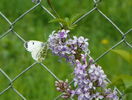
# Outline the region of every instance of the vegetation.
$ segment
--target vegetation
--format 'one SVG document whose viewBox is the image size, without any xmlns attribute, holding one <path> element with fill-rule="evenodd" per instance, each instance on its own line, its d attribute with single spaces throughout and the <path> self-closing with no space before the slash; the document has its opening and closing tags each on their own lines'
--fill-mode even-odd
<svg viewBox="0 0 132 100">
<path fill-rule="evenodd" d="M 95 59 L 122 39 L 122 35 L 103 17 L 96 11 L 95 11 L 85 18 L 80 22 L 77 25 L 72 31 L 72 33 L 76 33 L 77 36 L 83 36 L 89 39 L 89 44 L 90 44 L 89 48 L 91 51 L 91 56 Z M 99 60 L 97 63 L 103 67 L 103 69 L 109 78 L 113 83 L 115 85 L 120 86 L 117 84 L 121 83 L 124 84 L 119 87 L 120 90 L 127 88 L 125 92 L 128 93 L 125 100 L 131 100 L 132 98 L 130 93 L 131 89 L 127 87 L 132 87 L 132 49 L 123 43 L 117 47 Z M 55 84 L 55 80 L 41 65 L 37 64 L 27 72 L 24 74 L 14 82 L 14 87 L 25 97 L 29 100 L 52 100 L 59 94 L 56 90 L 54 84 Z M 0 68 L 4 70 L 12 79 L 16 76 L 22 71 L 33 63 L 34 61 L 29 53 L 25 49 L 22 42 L 12 33 L 9 33 L 8 35 L 0 40 Z M 24 17 L 14 25 L 14 30 L 26 40 L 33 40 L 46 41 L 49 35 L 54 30 L 58 28 L 59 24 L 57 23 L 51 23 L 53 18 L 46 13 L 39 5 L 37 8 L 30 12 Z M 131 12 L 132 8 L 132 4 L 131 0 L 113 0 L 115 1 L 107 0 L 103 0 L 99 5 L 99 9 L 106 14 L 109 18 L 113 20 L 118 27 L 124 32 L 125 32 L 132 27 L 132 20 L 131 22 L 132 14 Z M 61 18 L 72 18 L 83 13 L 87 12 L 93 8 L 93 0 L 84 0 L 82 3 L 82 0 L 52 0 L 52 4 L 53 4 L 57 12 Z M 30 0 L 1 0 L 0 5 L 0 11 L 12 22 L 18 17 L 34 5 Z M 43 63 L 54 73 L 62 80 L 67 78 L 71 80 L 73 69 L 70 65 L 66 63 L 64 59 L 61 59 L 53 55 L 49 51 L 47 58 Z M 0 100 L 22 100 L 13 90 L 10 89 L 6 92 L 0 96 Z M 9 25 L 0 15 L 0 35 L 7 31 Z M 10 82 L 0 73 L 0 92 L 6 88 Z M 128 42 L 131 43 L 132 37 L 132 33 L 128 33 L 127 38 Z M 42 3 L 46 8 L 51 9 L 48 5 L 46 0 L 42 0 Z"/>
</svg>

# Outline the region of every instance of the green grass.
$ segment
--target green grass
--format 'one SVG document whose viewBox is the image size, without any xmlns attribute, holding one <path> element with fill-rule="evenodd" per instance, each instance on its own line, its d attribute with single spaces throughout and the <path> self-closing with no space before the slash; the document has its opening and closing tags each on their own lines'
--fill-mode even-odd
<svg viewBox="0 0 132 100">
<path fill-rule="evenodd" d="M 89 48 L 91 51 L 91 56 L 95 59 L 108 49 L 121 40 L 121 34 L 104 18 L 96 11 L 95 11 L 82 20 L 74 30 L 72 30 L 72 35 L 83 36 L 89 39 L 89 44 L 90 44 Z M 34 66 L 34 67 L 24 74 L 14 82 L 14 87 L 25 97 L 29 100 L 51 100 L 59 94 L 55 89 L 54 83 L 55 79 L 41 66 L 38 64 Z M 23 44 L 12 32 L 8 35 L 0 40 L 0 66 L 12 79 L 22 71 L 29 66 L 34 62 L 30 54 L 24 49 Z M 48 23 L 52 18 L 44 11 L 39 7 L 32 11 L 14 25 L 14 30 L 26 40 L 33 40 L 46 41 L 49 35 L 54 29 L 58 28 L 58 24 L 52 23 Z M 102 0 L 99 6 L 99 9 L 115 22 L 117 26 L 125 32 L 132 27 L 132 20 L 131 22 L 132 15 L 131 10 L 132 12 L 132 4 L 131 0 L 113 0 L 115 1 L 107 0 Z M 132 75 L 132 65 L 124 60 L 119 56 L 112 52 L 110 52 L 97 62 L 101 65 L 108 77 L 112 80 L 118 76 L 123 75 Z M 58 13 L 62 18 L 74 16 L 79 13 L 88 11 L 93 8 L 92 0 L 62 0 L 56 1 L 58 0 L 52 0 L 55 8 Z M 12 22 L 18 17 L 34 5 L 30 0 L 0 0 L 0 11 Z M 43 63 L 56 74 L 59 78 L 63 80 L 67 78 L 71 78 L 71 74 L 73 70 L 72 67 L 63 60 L 60 62 L 58 57 L 57 57 L 49 53 L 47 59 Z M 22 100 L 19 96 L 10 89 L 2 95 L 0 96 L 0 100 Z M 0 36 L 7 30 L 9 26 L 7 22 L 0 16 Z M 8 86 L 9 81 L 0 73 L 0 92 Z M 121 49 L 126 50 L 132 53 L 132 51 L 129 47 L 124 44 L 122 44 L 115 49 Z M 104 45 L 100 42 L 104 39 L 109 40 L 109 44 Z M 130 43 L 132 39 L 132 33 L 129 33 L 127 37 Z M 49 9 L 50 9 L 46 2 L 46 0 L 42 0 L 42 4 Z M 129 94 L 127 100 L 132 100 Z"/>
</svg>

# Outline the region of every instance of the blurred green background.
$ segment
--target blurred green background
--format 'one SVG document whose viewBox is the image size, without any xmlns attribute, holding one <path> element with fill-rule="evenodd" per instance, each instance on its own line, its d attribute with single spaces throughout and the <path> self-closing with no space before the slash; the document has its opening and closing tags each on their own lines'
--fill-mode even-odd
<svg viewBox="0 0 132 100">
<path fill-rule="evenodd" d="M 91 51 L 91 56 L 95 59 L 115 44 L 121 40 L 121 34 L 104 18 L 96 11 L 95 11 L 82 20 L 74 30 L 72 30 L 72 35 L 83 36 L 89 39 L 89 48 Z M 29 100 L 53 100 L 60 92 L 56 92 L 54 84 L 55 80 L 43 67 L 37 64 L 27 72 L 17 79 L 14 83 L 14 87 L 25 97 Z M 27 52 L 23 46 L 23 44 L 13 33 L 9 33 L 8 35 L 0 40 L 0 68 L 4 70 L 12 79 L 16 76 L 22 71 L 29 66 L 34 62 L 31 57 L 30 53 Z M 56 29 L 60 25 L 53 23 L 49 23 L 50 19 L 51 21 L 53 17 L 49 16 L 40 6 L 35 9 L 29 13 L 23 18 L 14 25 L 14 30 L 26 40 L 33 40 L 46 41 L 49 35 L 52 31 Z M 102 0 L 98 8 L 103 12 L 110 18 L 114 21 L 119 28 L 125 32 L 132 27 L 132 0 Z M 125 83 L 126 87 L 132 85 L 132 62 L 124 59 L 125 58 L 113 52 L 110 52 L 99 60 L 97 63 L 102 66 L 109 79 L 113 81 L 121 77 Z M 88 11 L 93 8 L 93 0 L 52 0 L 55 8 L 59 15 L 63 18 L 67 17 L 71 18 L 77 14 Z M 30 1 L 32 0 L 0 0 L 0 11 L 12 22 L 18 17 L 33 6 L 36 5 Z M 66 62 L 53 55 L 52 55 L 50 51 L 46 59 L 43 63 L 57 75 L 60 79 L 64 80 L 67 78 L 71 80 L 72 76 L 73 69 L 70 64 L 67 64 Z M 6 92 L 0 96 L 0 100 L 22 100 L 11 88 Z M 9 28 L 9 24 L 0 16 L 0 36 Z M 9 82 L 0 72 L 0 92 L 8 86 Z M 124 50 L 131 55 L 128 59 L 132 59 L 132 49 L 128 47 L 125 43 L 123 43 L 114 49 Z M 131 44 L 132 36 L 132 32 L 127 35 L 127 39 Z M 50 9 L 46 1 L 47 0 L 42 0 L 42 3 L 46 8 Z M 127 95 L 127 100 L 132 100 L 132 94 Z"/>
</svg>

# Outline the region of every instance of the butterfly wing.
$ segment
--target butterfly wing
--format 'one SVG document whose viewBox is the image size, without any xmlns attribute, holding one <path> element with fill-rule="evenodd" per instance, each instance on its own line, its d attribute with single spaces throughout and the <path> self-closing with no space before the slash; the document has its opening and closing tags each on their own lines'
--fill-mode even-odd
<svg viewBox="0 0 132 100">
<path fill-rule="evenodd" d="M 48 48 L 48 44 L 46 43 L 44 43 L 44 44 L 40 50 L 37 55 L 38 61 L 39 62 L 43 62 L 41 61 L 45 60 L 47 53 Z"/>
</svg>

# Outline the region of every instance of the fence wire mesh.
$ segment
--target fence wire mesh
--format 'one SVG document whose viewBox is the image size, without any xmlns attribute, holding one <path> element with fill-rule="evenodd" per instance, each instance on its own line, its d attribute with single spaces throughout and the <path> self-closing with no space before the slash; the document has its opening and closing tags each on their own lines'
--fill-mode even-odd
<svg viewBox="0 0 132 100">
<path fill-rule="evenodd" d="M 75 24 L 76 24 L 92 13 L 95 12 L 97 12 L 111 24 L 112 26 L 120 33 L 118 34 L 122 36 L 121 40 L 114 45 L 98 57 L 95 59 L 94 63 L 95 63 L 101 59 L 103 57 L 109 53 L 110 51 L 123 43 L 124 43 L 129 47 L 132 49 L 132 45 L 127 41 L 126 37 L 132 30 L 132 28 L 127 31 L 128 32 L 123 32 L 111 19 L 98 8 L 98 4 L 100 3 L 100 0 L 93 0 L 94 4 L 93 10 L 92 8 L 90 11 L 88 11 L 74 22 L 72 23 Z M 40 1 L 31 8 L 25 12 L 17 18 L 12 22 L 1 12 L 0 11 L 0 15 L 9 25 L 10 26 L 8 30 L 1 35 L 0 38 L 1 39 L 7 36 L 8 34 L 13 33 L 13 35 L 17 36 L 20 40 L 21 41 L 24 43 L 27 41 L 22 37 L 15 31 L 14 30 L 14 24 L 18 22 L 20 20 L 26 15 L 39 6 L 45 11 L 52 17 L 55 19 L 56 18 L 45 6 L 41 4 L 41 1 Z M 33 64 L 29 66 L 20 73 L 15 77 L 12 80 L 0 67 L 0 72 L 7 78 L 9 82 L 9 86 L 2 91 L 0 92 L 0 96 L 10 89 L 12 89 L 17 95 L 21 97 L 22 100 L 27 100 L 18 90 L 17 91 L 13 85 L 14 81 L 15 81 L 23 75 L 33 67 L 38 64 L 40 65 L 50 73 L 48 74 L 50 74 L 58 81 L 60 80 L 55 74 L 42 63 L 34 62 Z M 60 94 L 60 95 L 54 98 L 54 100 L 56 100 L 60 98 L 63 94 Z M 117 89 L 118 92 L 122 95 L 120 91 Z M 73 83 L 73 80 L 69 83 L 69 84 Z M 61 23 L 58 24 L 62 25 Z M 107 81 L 111 82 L 110 80 Z M 70 99 L 72 100 L 72 98 Z"/>
</svg>

